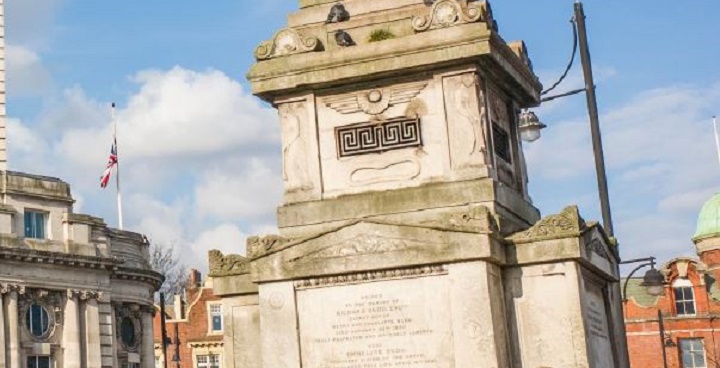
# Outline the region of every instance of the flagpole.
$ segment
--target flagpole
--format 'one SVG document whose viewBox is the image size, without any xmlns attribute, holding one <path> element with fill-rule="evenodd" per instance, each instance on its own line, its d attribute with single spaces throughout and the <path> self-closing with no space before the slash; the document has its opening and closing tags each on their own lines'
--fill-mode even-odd
<svg viewBox="0 0 720 368">
<path fill-rule="evenodd" d="M 713 124 L 715 136 L 716 148 L 719 162 L 720 164 L 720 139 L 718 135 L 717 121 L 716 116 L 713 116 Z"/>
<path fill-rule="evenodd" d="M 117 160 L 116 161 L 116 183 L 117 199 L 118 221 L 119 229 L 123 231 L 123 222 L 122 201 L 121 197 L 120 176 L 120 170 L 119 149 L 117 141 L 117 120 L 115 114 L 115 103 L 112 103 L 112 117 L 114 128 L 114 140 Z"/>
</svg>

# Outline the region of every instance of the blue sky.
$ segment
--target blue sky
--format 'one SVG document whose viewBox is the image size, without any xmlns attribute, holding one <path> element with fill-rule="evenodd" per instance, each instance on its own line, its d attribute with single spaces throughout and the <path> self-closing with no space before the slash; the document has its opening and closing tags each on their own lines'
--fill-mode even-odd
<svg viewBox="0 0 720 368">
<path fill-rule="evenodd" d="M 111 138 L 108 111 L 110 101 L 118 104 L 126 228 L 147 233 L 153 240 L 178 246 L 188 264 L 205 269 L 207 249 L 243 252 L 245 235 L 274 231 L 274 213 L 280 193 L 278 126 L 275 112 L 249 94 L 245 74 L 253 61 L 253 49 L 285 25 L 285 15 L 297 9 L 297 1 L 198 0 L 174 1 L 6 0 L 7 86 L 11 169 L 58 176 L 72 183 L 80 211 L 105 217 L 110 224 L 116 224 L 113 193 L 96 188 Z M 720 112 L 720 73 L 716 14 L 720 14 L 720 1 L 708 0 L 680 2 L 592 0 L 585 3 L 597 83 L 615 225 L 624 257 L 655 255 L 662 259 L 690 253 L 696 217 L 702 203 L 717 191 L 720 183 L 720 168 L 715 155 L 710 116 Z M 526 146 L 533 200 L 545 215 L 556 212 L 569 203 L 578 203 L 586 219 L 598 219 L 597 198 L 584 97 L 576 96 L 550 103 L 537 110 L 547 127 L 541 140 Z M 572 1 L 497 0 L 492 3 L 502 36 L 507 40 L 525 39 L 540 80 L 549 86 L 566 65 L 571 46 Z M 576 89 L 583 84 L 577 66 L 560 90 Z"/>
</svg>

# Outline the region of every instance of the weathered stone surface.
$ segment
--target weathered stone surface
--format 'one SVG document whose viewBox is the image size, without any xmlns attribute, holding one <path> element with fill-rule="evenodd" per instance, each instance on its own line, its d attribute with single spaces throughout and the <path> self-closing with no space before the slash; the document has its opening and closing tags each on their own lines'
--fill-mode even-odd
<svg viewBox="0 0 720 368">
<path fill-rule="evenodd" d="M 223 255 L 219 250 L 211 250 L 208 252 L 209 266 L 209 276 L 213 277 L 246 274 L 250 272 L 249 261 L 247 258 L 237 255 Z"/>
</svg>

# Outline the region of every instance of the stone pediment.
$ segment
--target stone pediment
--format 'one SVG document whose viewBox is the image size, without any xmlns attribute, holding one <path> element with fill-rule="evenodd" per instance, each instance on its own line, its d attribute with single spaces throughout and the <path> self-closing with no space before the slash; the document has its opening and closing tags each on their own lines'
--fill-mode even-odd
<svg viewBox="0 0 720 368">
<path fill-rule="evenodd" d="M 309 238 L 292 241 L 276 237 L 263 241 L 269 238 L 252 238 L 248 240 L 248 249 L 251 256 L 253 277 L 257 281 L 300 278 L 307 275 L 327 275 L 347 273 L 362 270 L 369 270 L 452 262 L 467 259 L 480 259 L 495 258 L 497 262 L 502 260 L 503 256 L 501 245 L 490 234 L 465 232 L 435 228 L 392 224 L 368 221 L 360 221 L 345 225 L 334 230 Z"/>
</svg>

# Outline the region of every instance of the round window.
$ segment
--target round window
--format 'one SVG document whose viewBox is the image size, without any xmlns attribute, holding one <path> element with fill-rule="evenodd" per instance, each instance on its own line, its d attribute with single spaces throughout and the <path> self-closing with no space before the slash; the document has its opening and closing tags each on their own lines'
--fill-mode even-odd
<svg viewBox="0 0 720 368">
<path fill-rule="evenodd" d="M 135 347 L 136 343 L 135 326 L 134 322 L 130 318 L 126 317 L 122 319 L 120 327 L 121 335 L 121 339 L 123 343 L 126 347 L 131 347 L 129 348 Z"/>
<path fill-rule="evenodd" d="M 37 338 L 43 337 L 48 333 L 50 325 L 49 318 L 49 314 L 45 307 L 38 304 L 33 304 L 26 310 L 26 326 L 31 335 Z"/>
</svg>

